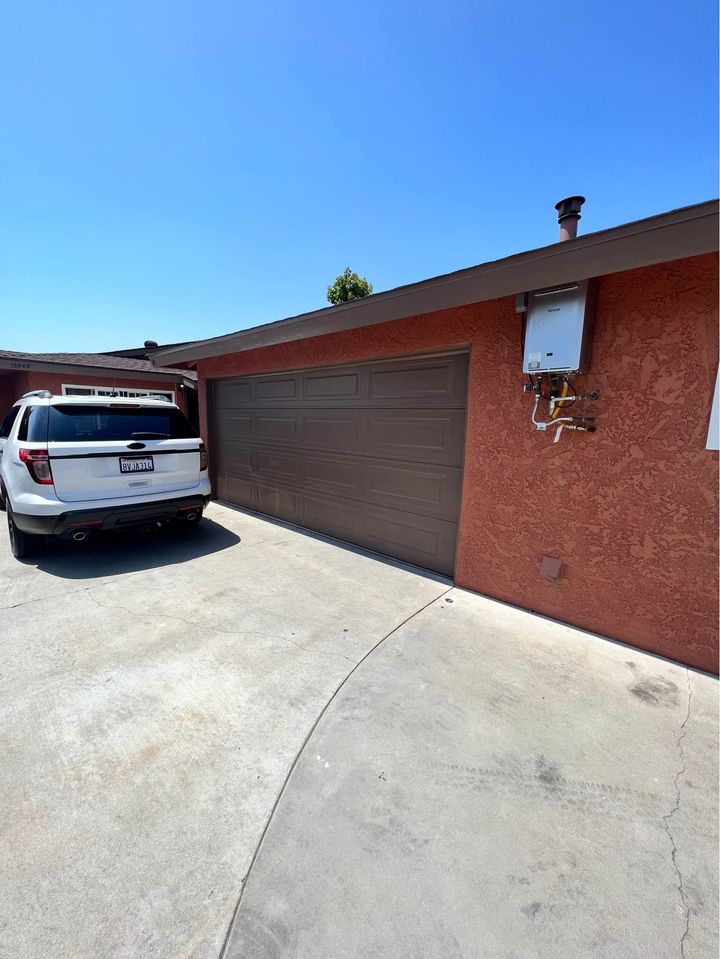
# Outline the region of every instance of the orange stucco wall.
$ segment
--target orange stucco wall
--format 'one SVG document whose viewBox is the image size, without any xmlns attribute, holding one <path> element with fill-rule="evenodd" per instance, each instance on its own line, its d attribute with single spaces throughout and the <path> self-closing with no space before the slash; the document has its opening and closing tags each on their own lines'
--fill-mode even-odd
<svg viewBox="0 0 720 959">
<path fill-rule="evenodd" d="M 204 378 L 371 359 L 466 344 L 472 347 L 463 494 L 455 578 L 457 584 L 710 671 L 717 671 L 718 554 L 717 550 L 718 454 L 704 449 L 718 357 L 716 257 L 704 256 L 601 278 L 590 372 L 577 380 L 580 390 L 602 393 L 593 410 L 599 419 L 595 435 L 564 433 L 559 444 L 530 427 L 531 397 L 522 393 L 520 325 L 510 298 L 352 331 L 199 361 L 202 433 L 208 437 Z M 563 558 L 564 574 L 558 585 L 549 584 L 539 573 L 543 553 Z"/>
<path fill-rule="evenodd" d="M 59 374 L 39 371 L 11 371 L 8 379 L 12 380 L 12 397 L 8 406 L 24 393 L 32 390 L 46 389 L 57 395 L 62 394 L 62 384 L 74 385 L 113 387 L 121 389 L 175 390 L 176 402 L 181 409 L 185 409 L 185 394 L 179 388 L 179 384 L 168 379 L 167 381 L 131 379 L 122 377 L 122 372 L 105 377 L 86 376 L 80 366 L 77 372 Z M 0 377 L 5 378 L 1 370 Z"/>
</svg>

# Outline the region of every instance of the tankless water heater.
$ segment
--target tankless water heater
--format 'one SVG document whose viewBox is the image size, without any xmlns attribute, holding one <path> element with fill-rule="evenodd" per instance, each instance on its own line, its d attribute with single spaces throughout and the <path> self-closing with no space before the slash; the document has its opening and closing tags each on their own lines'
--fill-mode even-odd
<svg viewBox="0 0 720 959">
<path fill-rule="evenodd" d="M 523 372 L 529 374 L 586 372 L 588 367 L 595 305 L 595 284 L 590 280 L 580 282 L 559 287 L 530 293 L 527 299 L 527 315 L 524 350 Z"/>
</svg>

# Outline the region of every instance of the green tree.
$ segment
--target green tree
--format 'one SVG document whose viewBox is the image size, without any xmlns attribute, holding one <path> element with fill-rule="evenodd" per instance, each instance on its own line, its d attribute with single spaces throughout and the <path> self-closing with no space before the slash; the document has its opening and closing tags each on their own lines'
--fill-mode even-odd
<svg viewBox="0 0 720 959">
<path fill-rule="evenodd" d="M 365 297 L 373 292 L 373 288 L 366 278 L 362 278 L 347 267 L 327 289 L 327 299 L 332 305 L 337 305 Z"/>
</svg>

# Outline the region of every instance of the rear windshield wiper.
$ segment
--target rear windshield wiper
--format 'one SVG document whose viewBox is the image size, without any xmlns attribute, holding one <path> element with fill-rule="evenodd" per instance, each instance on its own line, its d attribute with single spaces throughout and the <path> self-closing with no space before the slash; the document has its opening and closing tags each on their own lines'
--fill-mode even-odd
<svg viewBox="0 0 720 959">
<path fill-rule="evenodd" d="M 169 433 L 145 431 L 131 433 L 131 439 L 135 440 L 148 439 L 162 439 L 171 438 Z"/>
</svg>

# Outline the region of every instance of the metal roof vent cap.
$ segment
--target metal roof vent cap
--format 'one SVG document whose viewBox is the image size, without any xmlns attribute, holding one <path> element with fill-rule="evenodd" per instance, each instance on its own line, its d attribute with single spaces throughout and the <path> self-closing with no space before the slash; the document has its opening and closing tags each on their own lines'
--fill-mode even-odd
<svg viewBox="0 0 720 959">
<path fill-rule="evenodd" d="M 560 226 L 559 239 L 561 242 L 566 240 L 576 238 L 577 234 L 578 222 L 581 217 L 580 210 L 585 201 L 585 197 L 579 195 L 567 197 L 561 200 L 554 206 L 558 213 L 558 222 Z"/>
</svg>

